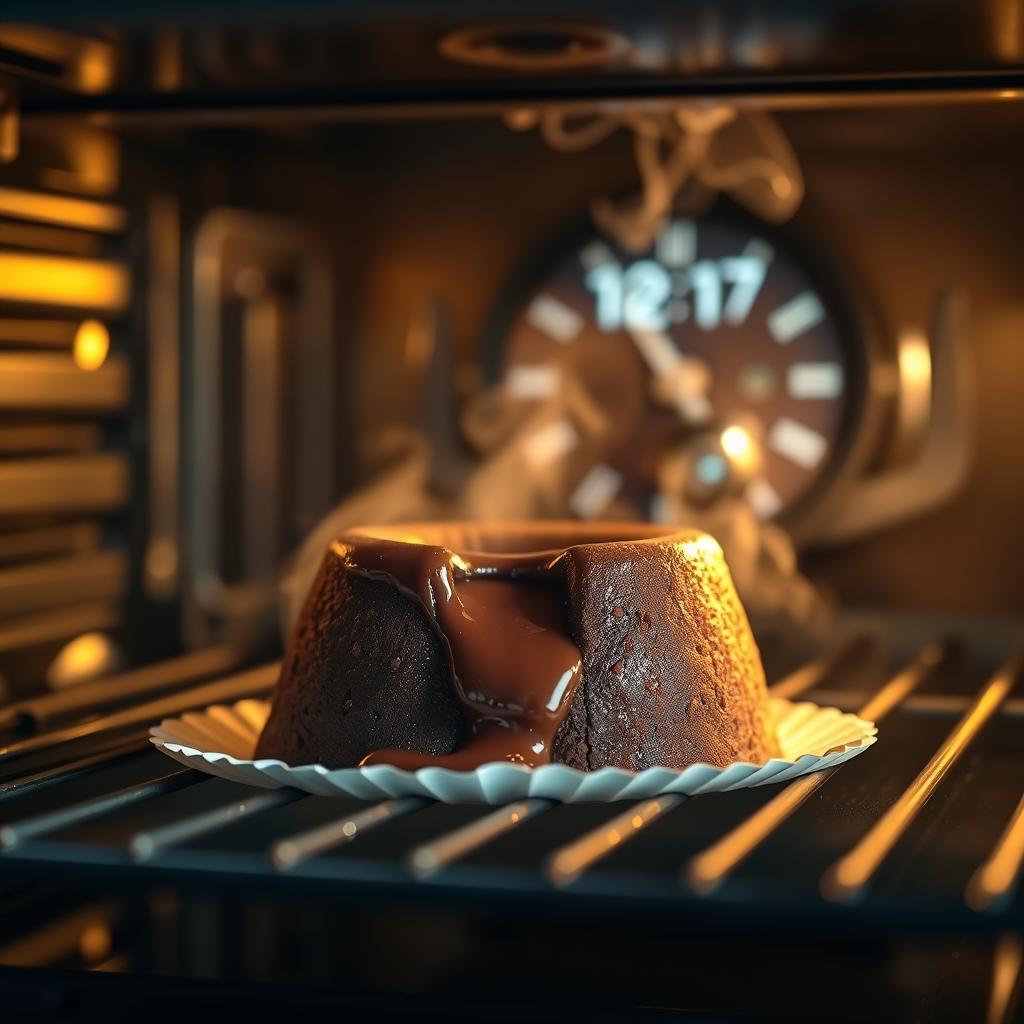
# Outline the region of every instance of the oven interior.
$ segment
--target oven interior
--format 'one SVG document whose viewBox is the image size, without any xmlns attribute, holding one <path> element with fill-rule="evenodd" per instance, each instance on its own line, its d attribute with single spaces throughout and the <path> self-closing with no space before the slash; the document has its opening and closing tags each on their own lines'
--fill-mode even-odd
<svg viewBox="0 0 1024 1024">
<path fill-rule="evenodd" d="M 486 19 L 365 10 L 337 24 L 314 10 L 294 25 L 122 22 L 0 25 L 0 960 L 4 991 L 35 1020 L 242 1007 L 258 1020 L 287 1012 L 460 1019 L 619 1019 L 676 1014 L 692 1019 L 1017 1020 L 1021 973 L 1024 696 L 1018 686 L 1024 602 L 1024 462 L 1019 444 L 1024 141 L 1009 18 L 992 55 L 955 5 L 940 5 L 931 61 L 915 60 L 898 22 L 847 21 L 803 8 L 789 21 L 658 22 L 656 6 L 630 17 Z M 616 805 L 449 807 L 407 797 L 374 803 L 253 789 L 179 768 L 148 745 L 147 727 L 168 714 L 269 692 L 311 550 L 344 524 L 422 518 L 635 518 L 674 522 L 689 514 L 723 532 L 775 693 L 885 713 L 877 749 L 812 783 Z M 649 344 L 673 323 L 690 332 L 694 348 L 666 370 Z M 686 148 L 703 131 L 710 157 Z"/>
</svg>

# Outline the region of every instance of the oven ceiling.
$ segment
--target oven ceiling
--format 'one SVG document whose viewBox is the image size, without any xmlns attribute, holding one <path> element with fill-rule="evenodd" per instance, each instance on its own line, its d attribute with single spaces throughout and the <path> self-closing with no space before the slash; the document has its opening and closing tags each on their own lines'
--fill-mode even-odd
<svg viewBox="0 0 1024 1024">
<path fill-rule="evenodd" d="M 46 4 L 44 28 L 38 3 L 8 3 L 0 33 L 0 70 L 19 80 L 24 113 L 83 110 L 127 113 L 304 104 L 310 107 L 480 105 L 548 99 L 638 98 L 671 95 L 751 95 L 824 99 L 877 93 L 1003 91 L 1024 86 L 1024 15 L 1017 0 L 921 2 L 821 2 L 813 0 L 712 3 L 629 2 L 414 3 L 377 0 L 344 4 L 306 2 L 250 4 L 157 0 L 143 6 L 126 2 L 89 5 L 87 19 L 79 3 Z"/>
</svg>

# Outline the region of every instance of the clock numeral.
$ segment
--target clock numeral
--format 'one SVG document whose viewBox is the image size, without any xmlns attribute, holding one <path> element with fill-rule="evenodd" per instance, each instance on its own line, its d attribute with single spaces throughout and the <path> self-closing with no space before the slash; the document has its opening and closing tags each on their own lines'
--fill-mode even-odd
<svg viewBox="0 0 1024 1024">
<path fill-rule="evenodd" d="M 723 315 L 726 322 L 735 325 L 742 325 L 746 320 L 752 308 L 766 276 L 767 266 L 764 260 L 754 256 L 724 257 L 720 262 L 723 280 L 731 284 L 732 288 L 723 310 Z"/>
<path fill-rule="evenodd" d="M 667 268 L 655 260 L 645 259 L 633 263 L 624 270 L 616 263 L 606 263 L 595 267 L 586 275 L 585 284 L 596 297 L 596 319 L 601 329 L 611 332 L 622 329 L 664 330 L 670 319 L 666 306 L 673 293 L 672 278 Z M 759 256 L 745 255 L 715 260 L 701 260 L 693 263 L 685 273 L 686 285 L 693 295 L 695 325 L 704 330 L 715 330 L 724 322 L 731 325 L 741 325 L 747 320 L 767 274 L 767 262 Z"/>
<path fill-rule="evenodd" d="M 624 328 L 661 330 L 667 326 L 667 317 L 664 306 L 671 295 L 671 279 L 665 267 L 653 260 L 639 260 L 624 270 L 618 264 L 606 264 L 594 268 L 586 275 L 586 286 L 596 295 L 596 316 L 599 326 L 607 332 Z"/>
<path fill-rule="evenodd" d="M 722 304 L 722 276 L 717 262 L 702 260 L 693 264 L 689 273 L 690 285 L 694 295 L 695 317 L 696 325 L 705 330 L 714 330 L 720 325 Z"/>
</svg>

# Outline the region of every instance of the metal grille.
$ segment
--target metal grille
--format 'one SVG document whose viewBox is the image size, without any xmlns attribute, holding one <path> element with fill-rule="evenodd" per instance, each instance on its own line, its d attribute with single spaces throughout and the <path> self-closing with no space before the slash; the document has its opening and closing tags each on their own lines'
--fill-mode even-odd
<svg viewBox="0 0 1024 1024">
<path fill-rule="evenodd" d="M 847 644 L 775 682 L 775 693 L 837 703 L 880 721 L 881 739 L 876 749 L 841 767 L 778 786 L 691 798 L 671 796 L 629 804 L 559 806 L 536 798 L 500 808 L 451 807 L 412 797 L 367 804 L 343 798 L 312 797 L 288 790 L 259 791 L 181 768 L 148 747 L 144 729 L 164 715 L 269 689 L 277 669 L 271 665 L 17 741 L 0 750 L 0 866 L 49 870 L 67 864 L 206 877 L 244 874 L 286 885 L 299 878 L 339 887 L 372 882 L 404 892 L 427 886 L 487 893 L 546 891 L 571 899 L 598 896 L 648 902 L 653 913 L 675 913 L 684 905 L 803 916 L 898 917 L 906 923 L 993 931 L 1022 925 L 1021 901 L 1013 896 L 1024 858 L 1024 802 L 1019 754 L 1024 744 L 1024 701 L 1011 693 L 1021 671 L 1021 652 L 1011 649 L 1000 662 L 968 645 L 931 641 L 893 669 L 870 644 Z"/>
<path fill-rule="evenodd" d="M 535 914 L 579 928 L 629 921 L 670 934 L 711 929 L 730 956 L 741 933 L 763 952 L 765 936 L 805 936 L 799 957 L 817 955 L 811 936 L 863 934 L 940 944 L 965 951 L 959 985 L 980 985 L 990 1021 L 1009 1021 L 1022 986 L 1024 906 L 1018 886 L 1024 862 L 1023 694 L 1017 689 L 1023 661 L 1013 628 L 960 632 L 925 622 L 889 624 L 880 643 L 878 622 L 850 624 L 838 641 L 804 662 L 765 647 L 774 693 L 860 711 L 880 723 L 879 744 L 850 763 L 782 785 L 688 798 L 677 796 L 614 804 L 560 805 L 534 798 L 503 807 L 444 806 L 416 797 L 370 803 L 277 790 L 256 790 L 183 768 L 149 746 L 147 728 L 164 716 L 267 692 L 276 680 L 276 663 L 225 677 L 224 651 L 203 652 L 124 676 L 125 686 L 44 697 L 7 710 L 0 728 L 34 730 L 0 749 L 0 896 L 62 884 L 72 877 L 88 902 L 43 928 L 49 946 L 84 941 L 82 928 L 119 892 L 126 900 L 106 917 L 115 929 L 138 888 L 160 933 L 162 891 L 189 893 L 184 922 L 192 927 L 185 949 L 209 948 L 208 930 L 264 920 L 262 938 L 249 942 L 259 981 L 271 962 L 267 945 L 288 918 L 262 916 L 271 899 L 276 914 L 303 913 L 306 927 L 333 902 L 345 908 L 341 920 L 385 906 L 433 914 L 444 904 L 454 914 Z M 40 934 L 34 915 L 32 937 L 0 949 L 2 963 L 30 962 Z M 964 1003 L 946 1007 L 949 986 L 931 1002 L 949 1012 L 933 1019 L 963 1019 Z M 213 891 L 235 908 L 214 910 Z M 992 950 L 992 961 L 979 960 L 977 942 Z M 118 970 L 116 953 L 100 970 Z"/>
<path fill-rule="evenodd" d="M 128 586 L 129 558 L 122 518 L 130 496 L 130 452 L 125 433 L 130 402 L 132 365 L 122 339 L 132 280 L 127 262 L 129 215 L 120 205 L 74 194 L 90 190 L 78 177 L 44 162 L 34 171 L 32 188 L 9 187 L 14 172 L 6 169 L 0 191 L 0 701 L 29 690 L 58 648 L 75 636 L 114 629 L 124 620 L 120 605 Z M 93 136 L 83 140 L 99 165 L 116 164 L 113 148 Z M 51 685 L 61 685 L 66 668 L 50 666 Z M 104 637 L 107 672 L 115 661 L 116 650 Z M 101 658 L 98 638 L 92 638 L 95 658 Z"/>
</svg>

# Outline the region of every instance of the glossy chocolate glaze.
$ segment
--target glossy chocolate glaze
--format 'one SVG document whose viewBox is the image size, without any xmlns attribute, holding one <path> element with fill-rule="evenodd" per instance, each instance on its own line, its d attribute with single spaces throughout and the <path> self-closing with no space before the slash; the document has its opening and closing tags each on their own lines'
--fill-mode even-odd
<svg viewBox="0 0 1024 1024">
<path fill-rule="evenodd" d="M 565 717 L 581 677 L 581 654 L 569 635 L 562 554 L 549 552 L 498 555 L 458 554 L 444 547 L 352 535 L 334 545 L 348 572 L 390 582 L 422 605 L 438 632 L 449 655 L 454 692 L 466 723 L 466 743 L 452 754 L 432 755 L 410 750 L 384 749 L 367 754 L 361 764 L 385 763 L 412 770 L 429 765 L 464 770 L 491 761 L 504 760 L 529 766 L 550 762 L 554 736 Z"/>
<path fill-rule="evenodd" d="M 692 529 L 668 534 L 649 524 L 588 524 L 560 522 L 480 525 L 462 523 L 377 527 L 350 531 L 329 549 L 288 646 L 272 708 L 255 754 L 295 765 L 317 763 L 333 768 L 384 762 L 409 769 L 433 765 L 469 770 L 492 760 L 534 765 L 557 761 L 587 772 L 611 765 L 636 771 L 655 766 L 682 768 L 699 761 L 722 766 L 738 761 L 761 763 L 778 753 L 759 653 L 718 544 Z"/>
</svg>

